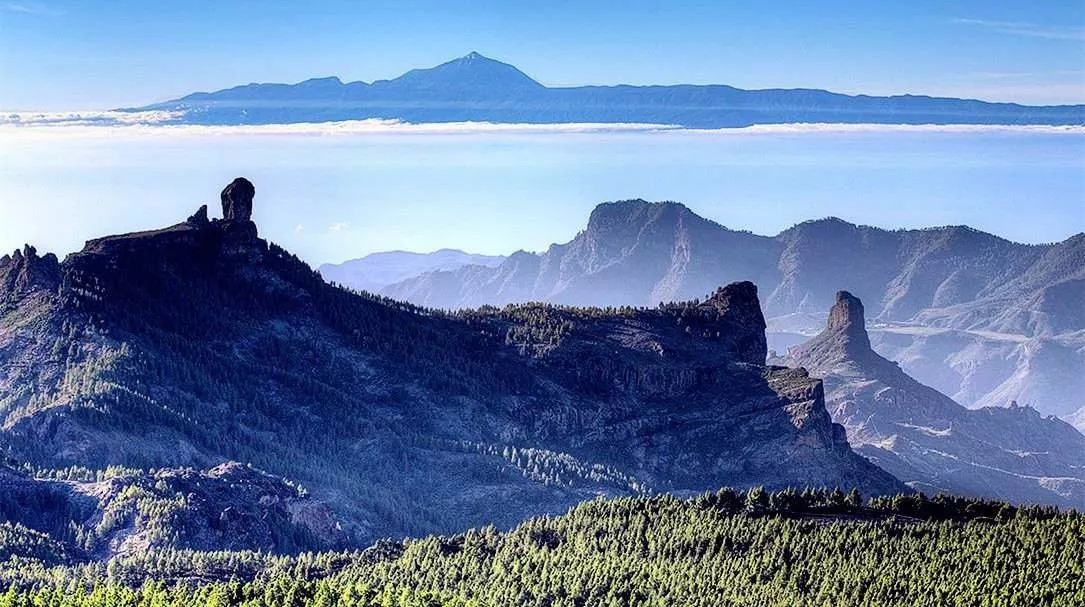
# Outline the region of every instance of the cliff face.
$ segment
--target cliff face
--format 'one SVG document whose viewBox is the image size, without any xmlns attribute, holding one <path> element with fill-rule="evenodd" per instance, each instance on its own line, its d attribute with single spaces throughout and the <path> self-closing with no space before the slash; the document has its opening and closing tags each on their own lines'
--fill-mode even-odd
<svg viewBox="0 0 1085 607">
<path fill-rule="evenodd" d="M 862 302 L 848 292 L 839 292 L 823 333 L 790 351 L 783 363 L 804 368 L 813 375 L 824 378 L 828 407 L 834 420 L 843 425 L 856 450 L 916 489 L 1074 507 L 1085 507 L 1085 437 L 1067 423 L 1052 417 L 1044 417 L 1030 407 L 966 409 L 949 398 L 907 376 L 899 366 L 873 352 L 867 335 Z"/>
<path fill-rule="evenodd" d="M 617 310 L 523 306 L 443 314 L 373 297 L 362 297 L 329 285 L 289 253 L 262 240 L 243 206 L 230 206 L 232 219 L 208 220 L 205 210 L 171 228 L 97 239 L 58 265 L 35 295 L 4 287 L 5 321 L 0 331 L 0 444 L 8 455 L 39 467 L 128 465 L 135 467 L 192 466 L 208 468 L 228 459 L 249 462 L 268 472 L 300 481 L 341 516 L 347 533 L 359 542 L 379 536 L 452 530 L 489 523 L 507 525 L 533 514 L 558 511 L 593 495 L 663 491 L 700 491 L 726 485 L 857 486 L 867 494 L 900 490 L 900 483 L 853 453 L 825 410 L 820 382 L 800 372 L 765 366 L 764 322 L 753 284 L 739 283 L 719 290 L 703 302 Z"/>
</svg>

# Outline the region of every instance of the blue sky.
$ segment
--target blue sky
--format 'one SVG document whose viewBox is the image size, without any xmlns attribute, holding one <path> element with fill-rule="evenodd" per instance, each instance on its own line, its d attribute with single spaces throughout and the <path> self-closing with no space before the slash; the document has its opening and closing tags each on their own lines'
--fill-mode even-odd
<svg viewBox="0 0 1085 607">
<path fill-rule="evenodd" d="M 257 189 L 254 215 L 263 235 L 316 264 L 391 249 L 424 251 L 453 246 L 474 252 L 506 254 L 521 248 L 536 250 L 574 237 L 598 202 L 631 198 L 681 201 L 698 213 L 730 227 L 772 235 L 802 220 L 835 215 L 854 222 L 891 228 L 965 224 L 1023 242 L 1053 242 L 1085 230 L 1085 135 L 1078 133 L 896 131 L 744 133 L 738 130 L 703 132 L 556 133 L 406 134 L 395 130 L 375 135 L 170 135 L 153 130 L 134 136 L 112 131 L 93 136 L 0 137 L 0 252 L 8 252 L 26 242 L 62 254 L 77 250 L 91 237 L 172 225 L 206 202 L 217 217 L 219 189 L 239 174 L 251 178 Z"/>
<path fill-rule="evenodd" d="M 890 228 L 966 224 L 1024 242 L 1053 242 L 1085 229 L 1085 133 L 897 132 L 743 134 L 739 133 L 427 135 L 244 135 L 135 128 L 86 132 L 66 126 L 41 135 L 17 126 L 0 135 L 0 251 L 29 243 L 64 255 L 91 237 L 176 223 L 205 201 L 217 212 L 217 193 L 231 178 L 245 174 L 258 184 L 257 217 L 263 234 L 317 264 L 389 249 L 429 250 L 450 246 L 488 254 L 540 248 L 572 237 L 598 202 L 635 197 L 676 200 L 725 225 L 771 235 L 799 221 L 830 215 Z M 142 104 L 249 82 L 295 82 L 320 75 L 370 81 L 443 62 L 473 50 L 510 63 L 547 85 L 721 83 L 744 87 L 815 87 L 850 93 L 919 93 L 1034 103 L 1085 103 L 1085 2 L 639 2 L 381 2 L 272 2 L 163 3 L 0 0 L 0 110 L 94 110 Z"/>
<path fill-rule="evenodd" d="M 388 78 L 411 68 L 433 65 L 474 50 L 513 64 L 547 85 L 634 83 L 724 83 L 744 87 L 813 87 L 878 94 L 911 92 L 1035 103 L 1085 103 L 1085 2 L 932 2 L 645 2 L 599 3 L 558 0 L 547 2 L 314 2 L 302 10 L 297 2 L 179 2 L 173 3 L 0 0 L 0 108 L 23 110 L 101 109 L 138 104 L 254 81 L 293 82 L 316 76 L 337 75 L 347 80 Z"/>
</svg>

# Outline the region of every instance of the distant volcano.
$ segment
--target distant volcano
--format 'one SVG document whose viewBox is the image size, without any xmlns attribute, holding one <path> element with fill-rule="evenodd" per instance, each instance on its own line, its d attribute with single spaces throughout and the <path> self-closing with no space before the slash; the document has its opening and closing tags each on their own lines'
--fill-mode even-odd
<svg viewBox="0 0 1085 607">
<path fill-rule="evenodd" d="M 202 92 L 133 110 L 166 110 L 179 113 L 178 123 L 203 124 L 262 124 L 316 122 L 367 119 L 396 119 L 412 123 L 473 121 L 546 124 L 575 123 L 630 123 L 675 125 L 692 128 L 742 127 L 757 124 L 815 123 L 1046 125 L 1085 125 L 1085 105 L 1032 107 L 1017 104 L 909 95 L 885 97 L 844 95 L 816 89 L 782 89 L 744 90 L 725 85 L 615 86 L 545 87 L 515 67 L 473 52 L 429 69 L 415 69 L 391 80 L 345 83 L 334 77 L 313 79 L 294 84 L 250 84 L 213 92 Z"/>
</svg>

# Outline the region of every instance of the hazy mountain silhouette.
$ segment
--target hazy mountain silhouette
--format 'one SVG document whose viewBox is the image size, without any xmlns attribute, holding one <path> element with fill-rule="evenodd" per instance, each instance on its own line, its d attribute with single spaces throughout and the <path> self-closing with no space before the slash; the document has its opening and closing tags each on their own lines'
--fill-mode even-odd
<svg viewBox="0 0 1085 607">
<path fill-rule="evenodd" d="M 429 253 L 416 253 L 404 251 L 379 252 L 336 264 L 323 264 L 317 269 L 325 280 L 358 290 L 377 292 L 387 286 L 427 272 L 453 270 L 469 265 L 492 267 L 502 262 L 506 257 L 472 254 L 453 249 L 442 249 Z"/>
<path fill-rule="evenodd" d="M 392 80 L 344 83 L 334 77 L 313 79 L 295 84 L 250 84 L 213 92 L 193 93 L 182 98 L 135 109 L 185 112 L 177 121 L 198 124 L 252 124 L 314 122 L 375 118 L 420 122 L 484 121 L 506 123 L 655 123 L 700 128 L 738 127 L 755 124 L 792 123 L 973 124 L 1085 124 L 1085 105 L 1040 107 L 916 95 L 891 96 L 845 95 L 814 89 L 781 89 L 745 90 L 723 85 L 618 86 L 544 87 L 513 66 L 473 53 L 429 69 L 416 69 Z"/>
<path fill-rule="evenodd" d="M 716 285 L 745 279 L 759 284 L 770 333 L 770 346 L 781 351 L 818 333 L 838 290 L 848 289 L 868 303 L 874 348 L 904 365 L 910 374 L 968 405 L 1008 405 L 1012 400 L 1033 405 L 1045 412 L 1068 416 L 1085 404 L 1085 321 L 1080 303 L 1085 277 L 1085 235 L 1079 234 L 1057 244 L 1022 245 L 962 225 L 914 230 L 886 230 L 830 218 L 804 222 L 771 237 L 730 229 L 703 218 L 678 203 L 636 200 L 601 204 L 592 212 L 586 228 L 567 243 L 553 245 L 542 253 L 516 252 L 495 268 L 468 266 L 456 270 L 426 273 L 386 287 L 382 294 L 430 307 L 454 308 L 536 301 L 581 305 L 639 306 L 702 297 Z"/>
</svg>

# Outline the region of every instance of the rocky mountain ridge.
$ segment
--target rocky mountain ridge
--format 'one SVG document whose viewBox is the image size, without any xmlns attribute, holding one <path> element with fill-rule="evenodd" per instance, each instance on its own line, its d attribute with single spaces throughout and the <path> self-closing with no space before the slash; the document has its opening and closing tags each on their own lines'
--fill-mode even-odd
<svg viewBox="0 0 1085 607">
<path fill-rule="evenodd" d="M 854 453 L 825 409 L 821 382 L 800 371 L 765 366 L 764 320 L 753 284 L 731 283 L 703 301 L 611 310 L 534 304 L 445 313 L 336 288 L 286 251 L 263 240 L 250 216 L 254 187 L 240 178 L 222 192 L 224 219 L 208 219 L 206 209 L 169 228 L 96 239 L 63 261 L 27 253 L 0 263 L 0 448 L 8 457 L 40 469 L 121 465 L 134 468 L 211 468 L 226 460 L 242 461 L 306 485 L 316 501 L 329 505 L 351 542 L 364 543 L 383 536 L 455 531 L 474 525 L 508 526 L 530 515 L 562 511 L 587 497 L 672 491 L 685 494 L 723 486 L 855 486 L 868 495 L 903 490 L 901 483 Z"/>
<path fill-rule="evenodd" d="M 468 253 L 457 249 L 442 249 L 428 253 L 416 253 L 405 251 L 392 251 L 373 253 L 363 257 L 334 264 L 328 263 L 319 265 L 318 270 L 325 280 L 357 290 L 375 293 L 390 285 L 427 272 L 455 270 L 467 266 L 476 266 L 493 267 L 504 261 L 505 256 L 494 256 Z"/>
<path fill-rule="evenodd" d="M 427 273 L 385 288 L 381 294 L 430 307 L 455 309 L 535 300 L 574 305 L 653 305 L 661 301 L 694 299 L 725 283 L 745 279 L 760 285 L 772 349 L 782 351 L 817 334 L 837 290 L 847 289 L 869 303 L 873 343 L 879 351 L 900 361 L 912 375 L 971 406 L 1005 405 L 1013 400 L 1034 405 L 1047 413 L 1069 415 L 1084 405 L 1085 349 L 1082 287 L 1085 283 L 1085 233 L 1051 245 L 1021 245 L 963 226 L 894 231 L 856 225 L 834 218 L 803 222 L 772 238 L 727 228 L 704 218 L 679 203 L 633 200 L 599 204 L 584 229 L 568 242 L 552 245 L 543 253 L 517 252 L 495 268 L 473 267 Z"/>
</svg>

